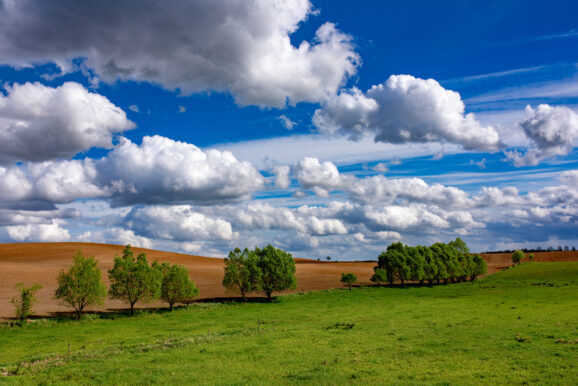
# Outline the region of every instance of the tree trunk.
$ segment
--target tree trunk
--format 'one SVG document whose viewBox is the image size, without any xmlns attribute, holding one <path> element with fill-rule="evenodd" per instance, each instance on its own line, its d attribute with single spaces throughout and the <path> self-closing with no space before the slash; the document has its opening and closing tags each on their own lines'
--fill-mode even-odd
<svg viewBox="0 0 578 386">
<path fill-rule="evenodd" d="M 272 299 L 271 294 L 272 296 L 272 291 L 268 291 L 266 290 L 267 301 L 270 302 L 271 302 Z"/>
<path fill-rule="evenodd" d="M 173 309 L 173 302 L 169 302 L 170 310 L 172 313 Z"/>
<path fill-rule="evenodd" d="M 245 292 L 243 291 L 241 291 L 242 301 L 245 305 L 246 302 L 246 299 Z"/>
<path fill-rule="evenodd" d="M 349 283 L 349 289 L 351 292 L 352 288 L 352 283 Z"/>
<path fill-rule="evenodd" d="M 130 302 L 130 311 L 132 317 L 134 314 L 134 304 L 137 302 Z"/>
</svg>

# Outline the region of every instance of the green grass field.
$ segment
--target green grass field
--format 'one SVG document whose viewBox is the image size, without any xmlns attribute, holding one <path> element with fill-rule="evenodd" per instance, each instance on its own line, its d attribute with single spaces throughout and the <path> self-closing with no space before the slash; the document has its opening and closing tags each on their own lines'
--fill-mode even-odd
<svg viewBox="0 0 578 386">
<path fill-rule="evenodd" d="M 578 377 L 578 263 L 529 263 L 494 275 L 477 282 L 422 288 L 363 288 L 314 292 L 279 297 L 275 303 L 227 304 L 200 304 L 174 311 L 142 313 L 132 318 L 124 315 L 90 316 L 79 322 L 68 320 L 42 320 L 24 327 L 0 328 L 0 382 L 17 383 L 104 383 L 127 384 L 160 383 L 279 384 L 294 383 L 317 384 L 371 383 L 406 384 L 576 384 Z"/>
</svg>

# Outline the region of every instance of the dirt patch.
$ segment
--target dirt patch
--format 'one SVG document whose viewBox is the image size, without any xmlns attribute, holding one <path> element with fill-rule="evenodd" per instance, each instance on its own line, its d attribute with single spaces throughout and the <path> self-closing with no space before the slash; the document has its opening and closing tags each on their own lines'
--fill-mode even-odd
<svg viewBox="0 0 578 386">
<path fill-rule="evenodd" d="M 123 246 L 102 244 L 82 243 L 16 243 L 12 244 L 0 244 L 0 272 L 2 276 L 0 283 L 0 319 L 12 318 L 15 310 L 9 300 L 16 295 L 14 286 L 21 281 L 28 286 L 38 283 L 44 286 L 37 294 L 39 301 L 34 308 L 36 314 L 43 316 L 66 311 L 67 308 L 59 306 L 53 296 L 56 286 L 56 278 L 60 270 L 69 268 L 72 264 L 72 257 L 80 250 L 86 256 L 95 256 L 103 273 L 103 279 L 108 287 L 107 270 L 112 268 L 114 256 L 122 254 Z M 321 262 L 303 259 L 296 259 L 298 288 L 294 292 L 336 288 L 344 288 L 340 281 L 342 272 L 353 272 L 361 283 L 369 283 L 376 262 Z M 150 262 L 156 260 L 182 264 L 189 270 L 190 275 L 200 290 L 200 299 L 206 299 L 235 296 L 227 292 L 221 285 L 224 265 L 222 259 L 182 254 L 137 248 L 133 248 L 135 253 L 145 252 Z M 106 299 L 104 306 L 98 310 L 114 310 L 125 309 L 126 305 L 120 301 Z M 140 305 L 146 307 L 164 307 L 163 302 Z"/>
</svg>

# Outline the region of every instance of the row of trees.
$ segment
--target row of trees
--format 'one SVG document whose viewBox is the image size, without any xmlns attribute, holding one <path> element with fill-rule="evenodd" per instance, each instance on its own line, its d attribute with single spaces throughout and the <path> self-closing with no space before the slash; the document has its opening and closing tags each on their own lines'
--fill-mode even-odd
<svg viewBox="0 0 578 386">
<path fill-rule="evenodd" d="M 222 283 L 224 287 L 231 291 L 238 292 L 241 296 L 244 303 L 246 302 L 246 295 L 252 292 L 261 292 L 266 296 L 268 301 L 271 300 L 273 292 L 294 289 L 296 288 L 296 270 L 293 257 L 290 253 L 276 248 L 269 244 L 261 249 L 257 247 L 253 250 L 235 248 L 228 256 L 225 260 L 224 277 Z"/>
<path fill-rule="evenodd" d="M 378 258 L 378 266 L 374 268 L 374 274 L 371 280 L 376 283 L 388 282 L 392 284 L 395 280 L 399 280 L 402 286 L 408 281 L 413 281 L 422 284 L 426 281 L 431 285 L 435 282 L 438 284 L 443 280 L 445 284 L 449 281 L 456 282 L 468 280 L 472 281 L 478 276 L 487 272 L 487 267 L 483 258 L 476 254 L 470 254 L 466 243 L 459 238 L 447 244 L 438 242 L 428 247 L 424 246 L 417 246 L 413 247 L 405 245 L 400 242 L 390 244 L 385 252 L 381 253 Z"/>
<path fill-rule="evenodd" d="M 108 295 L 113 299 L 120 299 L 130 306 L 131 315 L 134 315 L 134 307 L 137 302 L 146 302 L 160 299 L 168 303 L 171 310 L 177 301 L 188 305 L 199 293 L 198 289 L 189 277 L 187 269 L 182 265 L 154 262 L 149 265 L 145 253 L 141 253 L 135 259 L 131 245 L 126 245 L 121 256 L 115 256 L 113 268 L 108 273 L 110 284 Z M 58 285 L 54 295 L 60 305 L 72 308 L 79 320 L 88 307 L 102 305 L 107 294 L 106 286 L 102 280 L 98 262 L 94 257 L 84 257 L 80 251 L 74 258 L 73 266 L 68 270 L 59 272 L 57 279 Z M 22 321 L 32 313 L 32 307 L 36 300 L 35 293 L 41 288 L 40 284 L 27 288 L 21 282 L 16 287 L 20 295 L 12 300 L 15 305 L 17 318 Z"/>
</svg>

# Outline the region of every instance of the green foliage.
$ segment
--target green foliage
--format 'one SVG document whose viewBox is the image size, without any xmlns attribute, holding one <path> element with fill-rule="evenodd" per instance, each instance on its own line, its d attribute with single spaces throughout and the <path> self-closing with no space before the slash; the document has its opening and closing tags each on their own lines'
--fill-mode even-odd
<svg viewBox="0 0 578 386">
<path fill-rule="evenodd" d="M 374 273 L 371 278 L 371 282 L 378 284 L 384 283 L 388 281 L 387 272 L 384 268 L 380 268 L 376 267 L 374 269 Z"/>
<path fill-rule="evenodd" d="M 511 259 L 514 265 L 519 264 L 521 264 L 521 261 L 525 256 L 523 251 L 518 249 L 514 251 L 511 257 Z"/>
<path fill-rule="evenodd" d="M 32 307 L 37 301 L 35 296 L 36 292 L 42 288 L 41 284 L 36 284 L 30 287 L 26 287 L 23 283 L 17 283 L 14 289 L 18 291 L 18 295 L 9 301 L 15 306 L 15 316 L 21 323 L 33 313 Z"/>
<path fill-rule="evenodd" d="M 534 255 L 532 252 L 529 256 L 529 260 L 532 261 L 534 260 Z"/>
<path fill-rule="evenodd" d="M 463 240 L 459 238 L 447 244 L 439 242 L 429 247 L 421 246 L 412 247 L 404 245 L 400 242 L 390 244 L 385 251 L 378 256 L 378 265 L 376 269 L 384 269 L 391 285 L 396 280 L 400 280 L 402 287 L 407 280 L 422 283 L 427 280 L 431 286 L 436 280 L 438 285 L 442 279 L 446 284 L 448 281 L 457 282 L 476 279 L 474 278 L 487 272 L 485 261 L 480 256 L 476 258 L 469 253 L 469 249 Z"/>
<path fill-rule="evenodd" d="M 169 304 L 169 307 L 172 312 L 175 302 L 180 302 L 188 305 L 195 297 L 199 295 L 199 289 L 196 287 L 194 282 L 190 279 L 188 271 L 184 266 L 176 264 L 172 265 L 165 262 L 161 264 L 154 262 L 152 266 L 155 270 L 159 271 L 162 277 L 161 281 L 160 298 Z"/>
<path fill-rule="evenodd" d="M 474 281 L 476 277 L 484 274 L 487 273 L 487 265 L 485 261 L 480 255 L 476 254 L 477 255 L 473 255 L 473 267 L 470 278 L 471 281 Z"/>
<path fill-rule="evenodd" d="M 351 290 L 352 289 L 352 285 L 357 282 L 357 276 L 350 272 L 346 273 L 342 273 L 341 279 L 340 281 L 346 286 Z"/>
<path fill-rule="evenodd" d="M 469 248 L 465 242 L 460 238 L 459 237 L 455 240 L 448 243 L 449 246 L 454 248 L 461 252 L 463 254 L 469 254 L 470 252 Z"/>
<path fill-rule="evenodd" d="M 135 260 L 132 249 L 129 243 L 124 249 L 122 257 L 115 256 L 113 269 L 108 271 L 109 275 L 110 285 L 109 294 L 111 298 L 122 300 L 130 305 L 130 311 L 132 316 L 134 313 L 134 305 L 139 301 L 144 302 L 151 301 L 159 298 L 161 290 L 162 278 L 162 274 L 160 270 L 156 269 L 149 265 L 144 253 L 139 254 Z"/>
<path fill-rule="evenodd" d="M 222 285 L 229 290 L 237 292 L 241 294 L 243 303 L 246 303 L 246 294 L 260 289 L 261 272 L 257 264 L 256 254 L 252 253 L 246 248 L 242 251 L 237 247 L 233 250 L 235 251 L 231 251 L 225 261 L 224 276 Z"/>
<path fill-rule="evenodd" d="M 261 275 L 259 287 L 266 296 L 269 302 L 274 291 L 282 291 L 296 288 L 296 270 L 293 258 L 291 254 L 280 249 L 275 248 L 270 244 L 262 249 L 256 248 L 254 251 L 250 251 L 249 254 L 253 254 L 256 260 L 256 264 L 260 271 Z"/>
<path fill-rule="evenodd" d="M 93 257 L 83 257 L 80 250 L 74 258 L 73 266 L 67 271 L 60 271 L 57 278 L 58 286 L 55 292 L 55 298 L 59 300 L 59 304 L 73 309 L 79 320 L 87 307 L 94 305 L 102 305 L 106 295 L 106 288 L 101 278 L 101 272 L 98 267 L 98 261 Z"/>
</svg>

